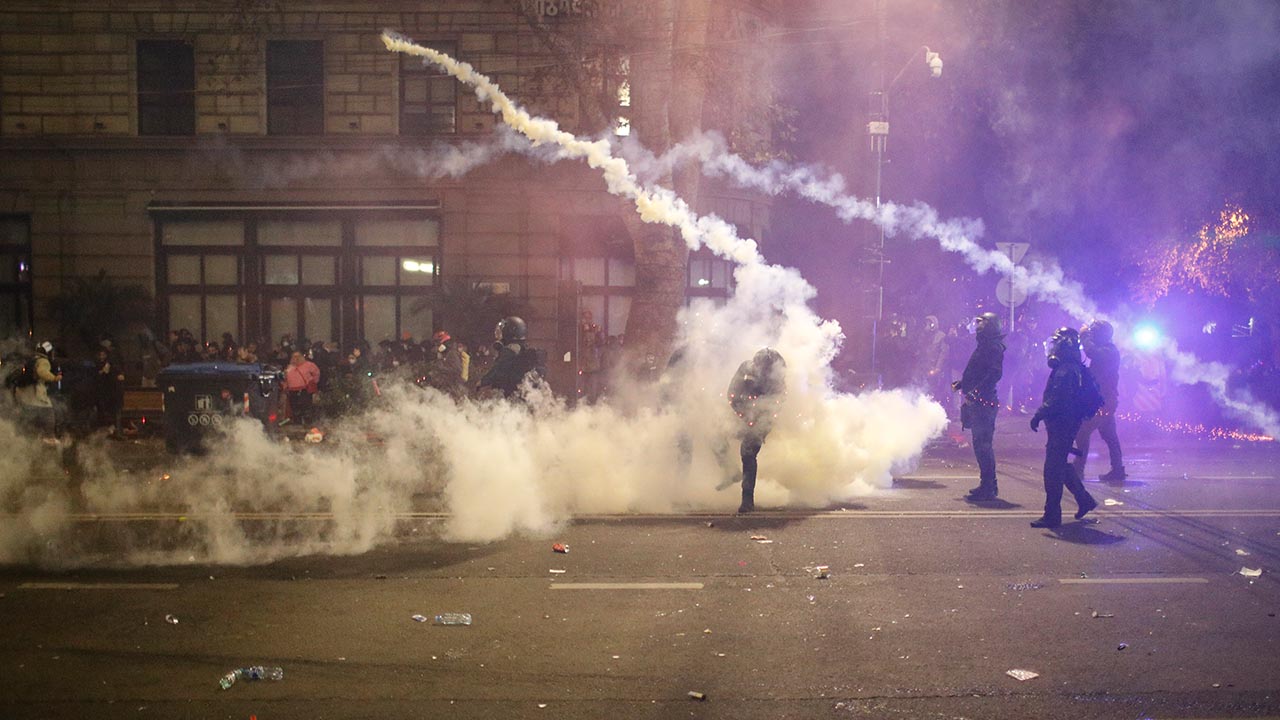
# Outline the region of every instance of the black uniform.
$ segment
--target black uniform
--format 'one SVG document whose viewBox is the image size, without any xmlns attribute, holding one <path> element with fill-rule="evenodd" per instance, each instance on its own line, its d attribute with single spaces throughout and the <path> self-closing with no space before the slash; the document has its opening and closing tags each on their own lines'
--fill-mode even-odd
<svg viewBox="0 0 1280 720">
<path fill-rule="evenodd" d="M 1116 427 L 1116 413 L 1118 405 L 1118 389 L 1121 360 L 1119 350 L 1108 338 L 1096 344 L 1089 343 L 1087 336 L 1085 345 L 1090 361 L 1089 368 L 1097 382 L 1105 403 L 1095 416 L 1084 421 L 1076 437 L 1076 446 L 1080 452 L 1073 463 L 1076 473 L 1082 478 L 1092 434 L 1096 429 L 1108 447 L 1110 462 L 1110 471 L 1100 477 L 1103 481 L 1116 482 L 1124 480 L 1126 475 L 1122 457 L 1122 451 Z"/>
<path fill-rule="evenodd" d="M 738 512 L 750 512 L 754 510 L 754 490 L 757 473 L 757 457 L 772 426 L 785 395 L 784 361 L 776 351 L 767 348 L 760 351 L 751 359 L 741 364 L 731 382 L 727 392 L 730 405 L 740 419 L 739 435 L 741 439 L 740 450 L 742 465 L 742 501 Z"/>
<path fill-rule="evenodd" d="M 1097 505 L 1070 464 L 1068 458 L 1074 440 L 1083 420 L 1080 395 L 1083 385 L 1083 367 L 1080 360 L 1078 335 L 1073 329 L 1063 328 L 1054 336 L 1054 350 L 1048 361 L 1052 370 L 1045 387 L 1042 404 L 1031 419 L 1032 430 L 1037 432 L 1040 421 L 1045 422 L 1048 435 L 1043 473 L 1046 497 L 1043 517 L 1031 523 L 1033 527 L 1055 527 L 1061 524 L 1061 499 L 1064 486 L 1073 494 L 1078 507 L 1076 518 L 1080 519 Z"/>
<path fill-rule="evenodd" d="M 1003 373 L 1003 360 L 1006 348 L 997 327 L 984 332 L 980 330 L 977 336 L 977 346 L 969 358 L 961 378 L 953 387 L 964 395 L 961 413 L 962 426 L 971 430 L 973 447 L 980 474 L 980 484 L 969 493 L 972 500 L 987 500 L 995 498 L 998 492 L 995 456 L 993 446 L 995 422 L 999 407 L 997 384 Z"/>
<path fill-rule="evenodd" d="M 529 368 L 520 361 L 526 350 L 523 341 L 503 344 L 495 344 L 496 358 L 492 366 L 479 382 L 479 389 L 490 387 L 495 388 L 503 392 L 504 397 L 510 397 L 518 388 Z"/>
</svg>

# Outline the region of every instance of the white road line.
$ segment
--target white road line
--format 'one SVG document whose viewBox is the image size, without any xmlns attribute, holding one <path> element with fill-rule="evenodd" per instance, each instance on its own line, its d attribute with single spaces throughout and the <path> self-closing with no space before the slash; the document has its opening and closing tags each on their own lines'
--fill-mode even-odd
<svg viewBox="0 0 1280 720">
<path fill-rule="evenodd" d="M 1063 578 L 1058 581 L 1063 584 L 1205 584 L 1209 582 L 1207 578 L 1193 577 L 1161 577 L 1157 578 Z"/>
<path fill-rule="evenodd" d="M 1022 519 L 1040 517 L 1042 511 L 1029 509 L 1019 510 L 978 509 L 956 510 L 759 510 L 750 518 L 840 519 L 847 520 L 870 519 L 944 519 L 989 518 Z M 333 521 L 334 513 L 313 512 L 174 513 L 158 512 L 154 513 L 72 513 L 66 518 L 77 522 L 199 521 L 212 518 L 221 519 L 230 518 L 242 521 Z M 1096 518 L 1228 518 L 1241 517 L 1280 518 L 1280 509 L 1216 509 L 1184 510 L 1099 508 Z M 696 520 L 732 517 L 729 512 L 696 511 L 685 513 L 597 513 L 577 515 L 570 519 L 581 521 L 605 520 L 682 519 Z M 452 514 L 440 512 L 406 512 L 390 513 L 391 517 L 398 520 L 449 519 Z M 21 517 L 14 513 L 0 513 L 0 521 Z"/>
<path fill-rule="evenodd" d="M 699 590 L 704 588 L 703 583 L 553 583 L 548 588 L 555 590 Z"/>
<path fill-rule="evenodd" d="M 164 583 L 86 583 L 64 582 L 28 582 L 18 585 L 19 589 L 44 590 L 173 590 L 180 588 L 178 584 Z"/>
</svg>

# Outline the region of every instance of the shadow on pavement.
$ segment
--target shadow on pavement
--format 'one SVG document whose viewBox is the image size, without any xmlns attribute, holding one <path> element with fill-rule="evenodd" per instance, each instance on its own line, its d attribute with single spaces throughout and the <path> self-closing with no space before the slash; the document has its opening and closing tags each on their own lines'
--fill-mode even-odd
<svg viewBox="0 0 1280 720">
<path fill-rule="evenodd" d="M 1090 522 L 1073 522 L 1061 526 L 1048 535 L 1069 542 L 1086 545 L 1110 545 L 1124 542 L 1127 538 L 1123 536 L 1113 534 L 1096 529 Z"/>
<path fill-rule="evenodd" d="M 985 509 L 1000 510 L 1011 510 L 1024 507 L 1016 503 L 1012 503 L 1000 498 L 984 501 L 976 501 L 965 497 L 959 499 L 969 505 Z"/>
<path fill-rule="evenodd" d="M 898 489 L 945 489 L 948 485 L 931 480 L 922 480 L 906 478 L 894 478 L 892 484 L 893 488 Z"/>
</svg>

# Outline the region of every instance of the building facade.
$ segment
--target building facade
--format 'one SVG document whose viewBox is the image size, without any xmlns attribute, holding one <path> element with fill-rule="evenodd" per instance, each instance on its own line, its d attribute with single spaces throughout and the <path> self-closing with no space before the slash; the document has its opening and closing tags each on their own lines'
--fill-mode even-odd
<svg viewBox="0 0 1280 720">
<path fill-rule="evenodd" d="M 571 93 L 547 91 L 540 72 L 561 59 L 540 38 L 540 25 L 585 12 L 580 2 L 512 0 L 444 0 L 437 2 L 44 2 L 9 0 L 0 14 L 0 336 L 53 335 L 46 303 L 74 279 L 99 275 L 147 288 L 156 297 L 156 331 L 185 328 L 198 338 L 276 343 L 284 334 L 342 345 L 404 337 L 425 338 L 441 327 L 434 301 L 444 287 L 479 286 L 509 295 L 525 309 L 532 343 L 548 350 L 554 384 L 564 391 L 577 373 L 577 318 L 588 309 L 607 336 L 623 334 L 635 281 L 624 217 L 632 208 L 608 194 L 595 171 L 574 163 L 546 164 L 500 148 L 493 114 L 456 81 L 409 57 L 387 52 L 378 35 L 388 27 L 470 62 L 531 110 L 575 130 L 580 105 Z M 757 239 L 767 230 L 769 208 L 759 197 L 707 184 L 697 209 L 717 213 Z M 732 281 L 728 263 L 697 252 L 689 260 L 688 295 L 726 296 Z M 762 28 L 769 9 L 745 0 L 729 9 L 738 27 Z"/>
</svg>

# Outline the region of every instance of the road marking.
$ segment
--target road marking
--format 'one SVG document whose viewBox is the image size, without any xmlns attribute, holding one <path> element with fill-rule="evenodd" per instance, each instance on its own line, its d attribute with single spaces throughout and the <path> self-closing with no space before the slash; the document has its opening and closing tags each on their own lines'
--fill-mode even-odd
<svg viewBox="0 0 1280 720">
<path fill-rule="evenodd" d="M 1064 578 L 1058 581 L 1063 584 L 1205 584 L 1209 582 L 1207 578 L 1191 577 L 1162 577 L 1158 578 Z"/>
<path fill-rule="evenodd" d="M 64 582 L 28 582 L 19 585 L 19 589 L 46 590 L 174 590 L 179 588 L 179 584 L 163 583 L 86 583 Z"/>
<path fill-rule="evenodd" d="M 940 519 L 993 518 L 1016 519 L 1036 518 L 1042 514 L 1041 510 L 988 509 L 943 510 L 757 510 L 750 518 L 831 519 Z M 200 521 L 208 519 L 250 521 L 334 521 L 335 515 L 329 512 L 267 512 L 211 513 L 138 512 L 134 513 L 74 513 L 67 516 L 70 521 L 78 522 Z M 1100 509 L 1096 516 L 1102 518 L 1275 518 L 1280 517 L 1280 509 L 1213 509 L 1191 510 L 1133 509 Z M 603 520 L 686 519 L 692 520 L 721 519 L 734 516 L 728 512 L 697 511 L 684 513 L 597 513 L 576 515 L 571 518 L 580 521 Z M 396 520 L 450 519 L 453 515 L 443 512 L 407 512 L 389 513 Z M 20 518 L 17 513 L 0 513 L 0 520 Z"/>
<path fill-rule="evenodd" d="M 554 583 L 549 586 L 550 589 L 561 590 L 698 590 L 703 589 L 703 583 Z"/>
</svg>

